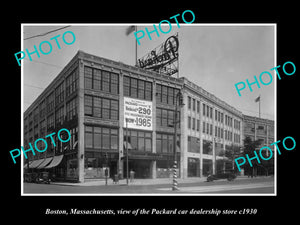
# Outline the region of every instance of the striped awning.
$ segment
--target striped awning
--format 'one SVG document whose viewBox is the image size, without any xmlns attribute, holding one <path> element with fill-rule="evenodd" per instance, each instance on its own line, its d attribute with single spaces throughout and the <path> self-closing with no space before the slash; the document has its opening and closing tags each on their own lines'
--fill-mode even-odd
<svg viewBox="0 0 300 225">
<path fill-rule="evenodd" d="M 41 169 L 47 166 L 53 159 L 53 157 L 49 157 L 51 158 L 46 158 L 37 168 L 36 166 L 37 169 Z"/>
<path fill-rule="evenodd" d="M 46 159 L 38 159 L 40 160 L 35 160 L 30 163 L 29 168 L 36 168 Z"/>
<path fill-rule="evenodd" d="M 63 155 L 58 155 L 60 156 L 54 156 L 51 162 L 48 166 L 44 167 L 46 169 L 52 168 L 58 166 L 61 162 L 63 158 Z"/>
</svg>

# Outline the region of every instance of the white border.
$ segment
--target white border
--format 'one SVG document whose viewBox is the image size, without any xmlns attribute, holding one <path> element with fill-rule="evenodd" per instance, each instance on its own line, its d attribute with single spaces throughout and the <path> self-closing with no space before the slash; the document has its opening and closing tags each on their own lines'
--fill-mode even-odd
<svg viewBox="0 0 300 225">
<path fill-rule="evenodd" d="M 184 193 L 180 194 L 179 193 L 175 194 L 169 193 L 161 194 L 157 193 L 129 194 L 121 194 L 117 193 L 111 194 L 94 194 L 80 193 L 76 194 L 56 193 L 42 193 L 38 194 L 30 193 L 24 193 L 23 176 L 23 157 L 21 153 L 21 196 L 277 196 L 277 153 L 274 149 L 275 155 L 274 160 L 275 164 L 274 179 L 274 193 L 266 193 L 262 194 L 258 193 L 240 194 L 218 194 L 200 194 L 194 193 L 188 194 Z M 21 23 L 21 52 L 24 48 L 23 41 L 23 26 L 65 26 L 69 25 L 74 26 L 127 26 L 136 25 L 143 26 L 154 25 L 150 23 L 121 24 L 117 23 L 92 24 L 84 23 L 72 23 L 68 24 L 64 23 Z M 215 23 L 205 23 L 201 24 L 197 23 L 190 24 L 180 24 L 180 26 L 274 26 L 274 68 L 277 64 L 277 23 L 229 23 L 225 24 Z M 23 115 L 24 111 L 23 109 L 24 105 L 23 102 L 24 98 L 23 93 L 24 89 L 23 88 L 24 83 L 23 70 L 23 61 L 21 61 L 21 146 L 23 146 L 24 137 L 24 120 Z M 277 79 L 273 79 L 275 80 L 274 87 L 275 85 L 274 92 L 274 108 L 275 112 L 274 113 L 275 131 L 274 138 L 277 142 L 277 85 Z M 171 23 L 172 25 L 176 25 L 175 23 Z M 153 24 L 158 25 L 158 22 Z M 165 24 L 161 24 L 164 26 Z M 171 185 L 170 188 L 171 191 Z"/>
</svg>

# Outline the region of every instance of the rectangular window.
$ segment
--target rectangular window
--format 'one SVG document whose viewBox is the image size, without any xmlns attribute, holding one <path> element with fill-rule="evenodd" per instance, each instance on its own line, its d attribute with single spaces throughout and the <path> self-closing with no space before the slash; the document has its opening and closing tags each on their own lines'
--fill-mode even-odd
<svg viewBox="0 0 300 225">
<path fill-rule="evenodd" d="M 195 137 L 188 136 L 188 152 L 199 153 L 200 153 L 200 139 Z"/>
<path fill-rule="evenodd" d="M 95 90 L 108 92 L 114 94 L 118 94 L 119 92 L 119 76 L 118 74 L 102 70 L 85 66 L 84 69 L 84 85 L 86 89 L 93 89 Z"/>
<path fill-rule="evenodd" d="M 88 67 L 84 67 L 84 72 L 85 88 L 87 89 L 91 89 L 93 88 L 92 83 L 93 83 L 92 81 L 93 75 L 92 68 Z"/>
<path fill-rule="evenodd" d="M 191 98 L 192 97 L 188 96 L 188 109 L 191 109 Z"/>
<path fill-rule="evenodd" d="M 195 130 L 195 125 L 196 121 L 195 123 L 195 118 L 192 118 L 192 129 Z"/>
<path fill-rule="evenodd" d="M 200 111 L 200 103 L 201 102 L 197 101 L 197 113 L 201 112 Z"/>
<path fill-rule="evenodd" d="M 164 153 L 173 153 L 174 149 L 173 147 L 174 143 L 174 135 L 172 134 L 163 134 L 157 133 L 156 138 L 156 152 L 159 153 L 163 152 Z M 177 142 L 177 147 L 179 147 L 179 142 Z M 179 141 L 179 137 L 178 135 L 178 139 Z"/>
<path fill-rule="evenodd" d="M 131 145 L 133 150 L 140 151 L 147 151 L 152 152 L 152 133 L 150 132 L 137 131 L 133 130 L 129 130 L 128 133 L 128 141 Z M 124 132 L 124 141 L 126 141 L 126 132 Z"/>
<path fill-rule="evenodd" d="M 66 95 L 67 97 L 71 95 L 72 93 L 76 92 L 76 91 L 78 87 L 78 69 L 76 68 L 66 79 Z"/>
<path fill-rule="evenodd" d="M 64 101 L 64 82 L 60 83 L 62 84 L 59 84 L 55 90 L 55 105 L 57 105 L 62 102 Z"/>
<path fill-rule="evenodd" d="M 169 127 L 173 127 L 174 125 L 174 114 L 175 112 L 173 110 L 157 108 L 156 113 L 156 120 L 157 126 Z M 180 116 L 178 112 L 177 114 L 177 121 L 179 117 Z M 179 128 L 179 123 L 177 125 Z"/>
<path fill-rule="evenodd" d="M 213 155 L 212 143 L 211 141 L 203 140 L 202 143 L 203 154 Z"/>
<path fill-rule="evenodd" d="M 124 96 L 147 100 L 152 100 L 152 82 L 145 81 L 130 77 L 124 76 Z M 160 88 L 158 84 L 157 87 L 158 90 Z M 156 95 L 157 98 L 161 97 L 157 95 Z"/>
<path fill-rule="evenodd" d="M 188 129 L 191 129 L 191 117 L 188 117 Z"/>
<path fill-rule="evenodd" d="M 203 102 L 203 108 L 202 106 L 203 110 L 203 116 L 207 115 L 206 114 L 205 109 L 206 111 L 206 106 Z"/>
<path fill-rule="evenodd" d="M 203 128 L 202 132 L 205 133 L 205 122 L 203 122 Z"/>
<path fill-rule="evenodd" d="M 67 101 L 66 108 L 66 118 L 68 121 L 74 119 L 77 115 L 78 100 L 77 98 L 73 98 L 73 99 L 68 102 Z"/>
<path fill-rule="evenodd" d="M 201 130 L 200 129 L 200 120 L 197 120 L 197 131 Z"/>
<path fill-rule="evenodd" d="M 85 126 L 85 147 L 90 148 L 92 148 L 102 150 L 117 150 L 118 148 L 118 129 L 101 127 Z"/>
<path fill-rule="evenodd" d="M 84 97 L 85 115 L 90 116 L 106 119 L 118 120 L 119 118 L 119 103 L 117 100 L 102 98 L 103 97 L 85 95 Z"/>
<path fill-rule="evenodd" d="M 161 153 L 162 151 L 162 135 L 160 134 L 156 134 L 156 151 L 157 153 Z"/>
<path fill-rule="evenodd" d="M 93 146 L 93 127 L 86 126 L 85 129 L 85 147 L 90 148 L 94 147 Z"/>
<path fill-rule="evenodd" d="M 167 104 L 168 102 L 167 103 L 168 97 L 168 87 L 166 86 L 162 86 L 162 96 L 161 103 Z"/>
<path fill-rule="evenodd" d="M 168 104 L 173 105 L 175 104 L 174 100 L 175 102 L 174 93 L 174 88 L 170 87 L 168 87 Z"/>
<path fill-rule="evenodd" d="M 193 111 L 197 110 L 196 109 L 196 101 L 197 100 L 193 99 Z"/>
<path fill-rule="evenodd" d="M 156 99 L 157 103 L 161 103 L 170 105 L 174 105 L 175 103 L 176 96 L 179 90 L 175 88 L 162 85 L 158 84 L 156 84 Z M 149 89 L 150 91 L 150 87 L 149 85 Z"/>
<path fill-rule="evenodd" d="M 215 121 L 217 121 L 217 112 L 218 112 L 215 108 Z"/>
</svg>

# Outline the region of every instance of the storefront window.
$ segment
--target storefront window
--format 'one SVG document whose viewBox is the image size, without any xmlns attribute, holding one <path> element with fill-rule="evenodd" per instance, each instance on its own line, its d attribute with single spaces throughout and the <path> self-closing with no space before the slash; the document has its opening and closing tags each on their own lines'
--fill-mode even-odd
<svg viewBox="0 0 300 225">
<path fill-rule="evenodd" d="M 203 159 L 203 175 L 205 176 L 209 176 L 207 175 L 212 174 L 212 160 L 208 159 Z"/>
<path fill-rule="evenodd" d="M 190 158 L 189 156 L 188 161 L 188 177 L 199 177 L 200 175 L 200 160 L 197 158 Z"/>
<path fill-rule="evenodd" d="M 67 177 L 70 178 L 78 178 L 78 168 L 77 159 L 71 159 L 67 161 Z"/>
<path fill-rule="evenodd" d="M 200 153 L 200 139 L 196 137 L 194 137 L 188 136 L 188 152 Z"/>
<path fill-rule="evenodd" d="M 105 150 L 117 150 L 118 148 L 118 129 L 114 128 L 96 127 L 89 126 L 85 126 L 85 147 L 87 148 L 91 148 Z"/>
<path fill-rule="evenodd" d="M 202 144 L 203 150 L 203 154 L 213 155 L 212 154 L 214 153 L 212 152 L 213 150 L 212 142 L 211 141 L 203 140 L 203 146 Z"/>
<path fill-rule="evenodd" d="M 148 151 L 151 152 L 152 150 L 152 133 L 150 132 L 139 131 L 133 130 L 129 130 L 127 131 L 128 135 L 128 141 L 130 144 L 132 148 L 132 150 L 144 151 Z M 124 131 L 124 141 L 126 141 L 126 131 Z"/>
</svg>

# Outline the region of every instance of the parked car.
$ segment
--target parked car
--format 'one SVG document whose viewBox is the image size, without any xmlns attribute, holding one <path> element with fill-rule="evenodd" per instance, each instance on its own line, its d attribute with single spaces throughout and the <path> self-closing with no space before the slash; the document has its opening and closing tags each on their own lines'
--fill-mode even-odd
<svg viewBox="0 0 300 225">
<path fill-rule="evenodd" d="M 50 172 L 41 172 L 36 179 L 36 183 L 41 183 L 50 184 L 51 178 L 50 180 L 49 173 Z"/>
<path fill-rule="evenodd" d="M 235 179 L 236 177 L 236 175 L 233 170 L 221 170 L 223 171 L 218 171 L 216 174 L 208 175 L 207 180 L 207 182 L 214 181 L 212 180 L 227 179 L 229 181 L 231 181 Z"/>
</svg>

